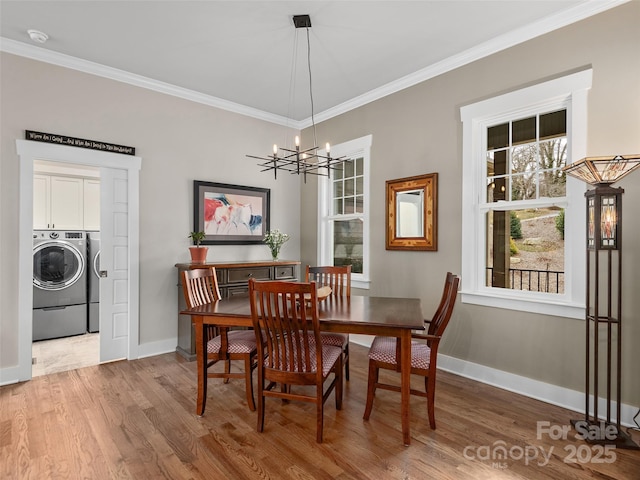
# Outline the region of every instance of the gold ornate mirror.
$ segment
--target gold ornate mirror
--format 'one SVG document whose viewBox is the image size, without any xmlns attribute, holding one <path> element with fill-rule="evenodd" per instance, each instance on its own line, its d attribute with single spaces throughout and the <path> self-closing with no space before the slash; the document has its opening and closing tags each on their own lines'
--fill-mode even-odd
<svg viewBox="0 0 640 480">
<path fill-rule="evenodd" d="M 422 250 L 437 251 L 437 173 L 429 174 L 386 181 L 386 215 L 387 219 L 386 238 L 386 250 Z"/>
</svg>

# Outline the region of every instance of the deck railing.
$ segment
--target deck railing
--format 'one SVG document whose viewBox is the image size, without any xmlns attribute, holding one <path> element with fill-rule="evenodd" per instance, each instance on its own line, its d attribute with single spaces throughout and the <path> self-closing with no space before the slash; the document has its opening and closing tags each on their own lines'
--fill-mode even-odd
<svg viewBox="0 0 640 480">
<path fill-rule="evenodd" d="M 551 293 L 563 293 L 564 289 L 564 271 L 525 269 L 509 269 L 510 288 L 516 290 L 524 290 Z M 487 284 L 493 286 L 493 267 L 487 267 Z"/>
</svg>

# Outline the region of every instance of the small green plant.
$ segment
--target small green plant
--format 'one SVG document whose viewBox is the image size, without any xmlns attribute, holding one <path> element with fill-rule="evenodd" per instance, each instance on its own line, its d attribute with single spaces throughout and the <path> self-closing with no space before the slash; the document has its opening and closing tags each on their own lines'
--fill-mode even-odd
<svg viewBox="0 0 640 480">
<path fill-rule="evenodd" d="M 194 231 L 189 234 L 188 238 L 191 238 L 196 246 L 199 247 L 201 242 L 205 237 L 205 233 L 202 231 Z"/>
<path fill-rule="evenodd" d="M 277 260 L 280 250 L 282 246 L 285 242 L 289 240 L 290 236 L 287 234 L 282 232 L 278 229 L 274 229 L 266 233 L 264 243 L 268 245 L 271 251 L 272 256 L 273 260 Z"/>
<path fill-rule="evenodd" d="M 555 220 L 555 224 L 556 228 L 560 234 L 562 241 L 565 237 L 564 234 L 565 212 L 564 208 L 563 210 L 562 208 L 559 214 L 556 218 Z"/>
<path fill-rule="evenodd" d="M 520 219 L 514 211 L 510 211 L 510 234 L 513 239 L 522 239 L 523 237 L 521 227 L 521 223 Z"/>
<path fill-rule="evenodd" d="M 518 254 L 519 252 L 519 250 L 513 238 L 510 238 L 510 254 L 513 256 Z"/>
</svg>

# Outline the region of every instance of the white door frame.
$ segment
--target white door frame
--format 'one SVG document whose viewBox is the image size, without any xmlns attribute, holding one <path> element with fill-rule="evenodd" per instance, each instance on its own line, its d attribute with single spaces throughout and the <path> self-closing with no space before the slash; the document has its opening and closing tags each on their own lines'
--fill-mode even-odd
<svg viewBox="0 0 640 480">
<path fill-rule="evenodd" d="M 47 143 L 22 140 L 16 140 L 17 153 L 20 157 L 19 190 L 19 231 L 18 313 L 19 317 L 18 334 L 18 381 L 30 380 L 32 376 L 32 320 L 33 298 L 32 270 L 33 192 L 34 160 L 79 164 L 100 167 L 123 169 L 128 172 L 129 211 L 128 220 L 129 248 L 129 297 L 128 360 L 138 358 L 139 330 L 139 173 L 141 166 L 141 157 Z"/>
</svg>

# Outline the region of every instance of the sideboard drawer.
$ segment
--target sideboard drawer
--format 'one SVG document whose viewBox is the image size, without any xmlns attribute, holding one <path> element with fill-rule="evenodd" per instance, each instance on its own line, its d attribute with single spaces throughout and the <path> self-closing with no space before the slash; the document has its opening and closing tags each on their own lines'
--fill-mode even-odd
<svg viewBox="0 0 640 480">
<path fill-rule="evenodd" d="M 227 273 L 228 276 L 227 283 L 247 283 L 249 279 L 253 278 L 259 280 L 271 280 L 271 267 L 254 267 L 252 268 L 229 269 Z"/>
<path fill-rule="evenodd" d="M 275 279 L 296 279 L 296 266 L 290 265 L 292 266 L 279 266 L 275 267 Z"/>
<path fill-rule="evenodd" d="M 227 287 L 226 292 L 226 298 L 233 298 L 241 296 L 248 296 L 248 293 L 249 289 L 248 285 L 237 285 L 239 286 Z"/>
</svg>

